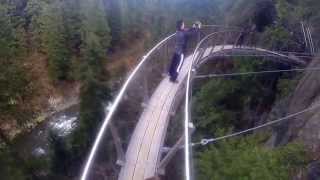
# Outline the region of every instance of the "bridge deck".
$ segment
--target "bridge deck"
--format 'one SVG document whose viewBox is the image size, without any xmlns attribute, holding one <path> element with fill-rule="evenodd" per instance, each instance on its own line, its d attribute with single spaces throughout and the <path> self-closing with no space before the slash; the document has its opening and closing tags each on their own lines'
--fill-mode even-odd
<svg viewBox="0 0 320 180">
<path fill-rule="evenodd" d="M 186 58 L 178 78 L 178 83 L 171 83 L 168 77 L 164 78 L 155 91 L 150 100 L 147 106 L 142 114 L 133 134 L 126 154 L 126 160 L 125 164 L 122 168 L 119 176 L 119 180 L 143 180 L 152 177 L 156 174 L 156 169 L 157 165 L 160 160 L 160 150 L 164 142 L 164 139 L 166 135 L 169 119 L 171 106 L 174 102 L 176 94 L 182 90 L 184 81 L 187 75 L 188 68 L 192 62 L 192 55 Z M 215 46 L 214 49 L 208 47 L 203 54 L 203 58 L 213 53 L 219 52 L 223 50 L 230 50 L 235 47 L 232 45 L 226 45 L 222 46 Z M 242 47 L 241 49 L 250 51 L 255 50 L 263 53 L 272 54 L 282 57 L 286 56 L 278 53 L 258 48 Z"/>
<path fill-rule="evenodd" d="M 174 102 L 174 98 L 183 83 L 183 81 L 187 74 L 187 70 L 190 65 L 192 61 L 192 57 L 190 56 L 186 58 L 178 78 L 178 83 L 174 83 L 170 82 L 168 76 L 163 80 L 157 88 L 151 98 L 148 105 L 140 118 L 130 142 L 126 156 L 126 164 L 122 169 L 118 180 L 143 180 L 151 177 L 155 175 L 157 162 L 159 161 L 160 149 L 164 141 L 164 137 L 165 137 L 169 119 L 171 106 Z"/>
</svg>

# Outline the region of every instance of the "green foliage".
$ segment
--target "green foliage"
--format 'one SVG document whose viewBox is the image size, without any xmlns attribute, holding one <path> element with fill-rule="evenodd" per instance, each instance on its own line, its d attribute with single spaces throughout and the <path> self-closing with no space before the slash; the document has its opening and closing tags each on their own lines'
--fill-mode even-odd
<svg viewBox="0 0 320 180">
<path fill-rule="evenodd" d="M 48 171 L 49 162 L 47 157 L 43 156 L 34 157 L 30 158 L 23 157 L 19 152 L 18 154 L 16 147 L 8 142 L 5 143 L 0 145 L 0 163 L 4 165 L 0 168 L 0 173 L 2 178 L 7 180 L 21 180 L 19 179 L 28 180 L 35 180 L 39 179 L 45 175 Z"/>
<path fill-rule="evenodd" d="M 203 87 L 195 99 L 194 112 L 195 121 L 198 127 L 208 134 L 213 134 L 219 128 L 226 128 L 233 124 L 239 120 L 241 113 L 241 108 L 244 104 L 245 97 L 238 96 L 242 91 L 238 81 L 231 80 L 227 81 L 219 80 L 211 81 Z"/>
<path fill-rule="evenodd" d="M 18 44 L 17 40 L 15 36 L 15 32 L 13 24 L 9 15 L 9 6 L 5 4 L 0 4 L 0 22 L 1 26 L 0 33 L 0 56 L 1 60 L 6 60 L 11 58 L 18 54 Z"/>
<path fill-rule="evenodd" d="M 100 52 L 99 56 L 103 57 L 109 46 L 110 40 L 108 22 L 103 8 L 104 6 L 101 0 L 85 1 L 76 0 L 66 1 L 57 1 L 45 2 L 36 0 L 28 1 L 27 12 L 30 17 L 30 22 L 28 27 L 31 34 L 35 37 L 31 41 L 35 44 L 41 44 L 38 48 L 48 54 L 48 67 L 51 79 L 54 81 L 67 80 L 73 79 L 79 76 L 76 72 L 75 68 L 78 68 L 83 63 L 74 62 L 74 59 L 79 59 L 79 56 L 85 56 L 88 47 L 94 46 L 98 48 Z"/>
<path fill-rule="evenodd" d="M 26 175 L 25 175 L 23 170 L 20 164 L 13 158 L 12 157 L 7 148 L 8 147 L 1 147 L 0 150 L 0 163 L 2 164 L 0 169 L 1 179 L 10 180 L 24 180 L 26 179 Z"/>
<path fill-rule="evenodd" d="M 55 81 L 60 80 L 67 80 L 69 76 L 70 68 L 71 64 L 71 60 L 70 52 L 67 46 L 66 34 L 67 35 L 65 26 L 64 22 L 63 9 L 64 4 L 59 1 L 53 1 L 45 5 L 47 6 L 43 10 L 43 17 L 42 21 L 44 30 L 44 34 L 43 36 L 48 55 L 48 66 L 51 79 Z"/>
<path fill-rule="evenodd" d="M 267 76 L 245 76 L 226 78 L 218 78 L 209 80 L 199 91 L 195 93 L 195 98 L 193 108 L 193 116 L 197 125 L 200 129 L 199 130 L 209 134 L 214 134 L 219 128 L 226 129 L 230 127 L 241 128 L 245 124 L 250 124 L 250 119 L 245 114 L 252 109 L 254 112 L 259 105 L 269 106 L 272 104 L 274 99 L 273 90 L 271 85 L 276 81 L 279 75 L 275 74 Z M 246 58 L 235 60 L 234 68 L 236 72 L 246 72 L 263 70 L 263 68 L 274 67 L 274 65 L 258 59 Z"/>
<path fill-rule="evenodd" d="M 292 22 L 298 23 L 301 19 L 298 18 L 296 12 L 296 7 L 291 4 L 286 0 L 278 0 L 276 5 L 279 19 L 282 23 L 288 24 Z"/>
<path fill-rule="evenodd" d="M 289 74 L 284 77 L 280 74 L 271 74 L 221 78 L 216 78 L 208 81 L 196 92 L 193 106 L 193 119 L 196 124 L 197 130 L 195 138 L 212 136 L 217 137 L 228 132 L 232 132 L 252 127 L 257 121 L 256 117 L 262 112 L 268 112 L 269 107 L 273 105 L 276 95 L 276 89 L 282 87 L 282 83 L 278 84 L 279 78 L 288 79 L 291 77 Z M 198 169 L 197 178 L 205 180 L 212 179 L 232 180 L 233 179 L 253 180 L 258 179 L 288 179 L 307 165 L 306 153 L 303 146 L 295 144 L 291 144 L 274 149 L 269 149 L 264 146 L 268 138 L 254 135 L 247 135 L 239 138 L 231 139 L 216 143 L 208 148 L 200 149 L 196 153 L 198 156 L 196 164 Z M 278 69 L 275 64 L 258 59 L 250 58 L 236 58 L 232 69 L 228 69 L 228 73 L 233 72 L 240 72 L 261 71 L 269 69 Z"/>
<path fill-rule="evenodd" d="M 26 19 L 27 23 L 26 27 L 26 31 L 28 35 L 28 48 L 32 51 L 44 51 L 46 44 L 44 40 L 45 38 L 45 24 L 46 18 L 44 15 L 46 10 L 48 6 L 46 1 L 33 0 L 29 0 L 27 3 L 25 11 L 26 13 Z"/>
<path fill-rule="evenodd" d="M 83 1 L 81 5 L 83 14 L 83 20 L 81 30 L 82 39 L 81 54 L 82 55 L 79 76 L 82 83 L 80 91 L 80 121 L 77 129 L 72 136 L 71 145 L 73 156 L 80 159 L 85 154 L 92 143 L 99 123 L 103 120 L 104 114 L 103 102 L 107 101 L 109 97 L 109 90 L 106 84 L 108 79 L 105 71 L 103 68 L 103 60 L 110 42 L 109 28 L 106 24 L 107 20 L 102 8 L 102 1 L 98 0 L 93 1 Z"/>
<path fill-rule="evenodd" d="M 108 47 L 109 47 L 111 38 L 109 32 L 110 34 L 110 30 L 108 24 L 106 15 L 103 8 L 103 2 L 100 0 L 91 0 L 89 1 L 83 0 L 80 7 L 81 11 L 81 16 L 83 17 L 82 21 L 82 25 L 81 32 L 83 44 L 83 48 L 84 54 L 91 47 L 97 48 L 102 52 L 98 52 L 101 53 L 106 52 Z M 106 55 L 104 54 L 98 54 L 101 55 Z"/>
<path fill-rule="evenodd" d="M 76 152 L 74 156 L 79 156 L 83 155 L 91 144 L 92 144 L 98 125 L 102 120 L 104 116 L 104 111 L 102 102 L 106 100 L 105 96 L 109 94 L 105 87 L 101 87 L 103 86 L 97 82 L 93 80 L 88 80 L 84 85 L 83 83 L 81 90 L 80 115 L 80 119 L 79 126 L 72 136 L 73 137 L 72 144 L 72 149 Z"/>
<path fill-rule="evenodd" d="M 51 158 L 50 167 L 50 172 L 51 176 L 54 176 L 63 175 L 67 174 L 68 168 L 71 164 L 70 163 L 70 159 L 71 153 L 70 155 L 70 150 L 67 149 L 67 146 L 63 137 L 61 137 L 57 135 L 52 132 L 51 131 L 49 135 L 50 149 L 50 160 Z"/>
<path fill-rule="evenodd" d="M 70 68 L 71 64 L 70 59 L 71 58 L 68 51 L 65 46 L 65 40 L 60 33 L 57 32 L 56 34 L 51 34 L 50 39 L 48 43 L 48 61 L 49 61 L 48 65 L 50 76 L 53 80 L 67 80 L 69 77 Z"/>
<path fill-rule="evenodd" d="M 284 0 L 278 0 L 276 1 L 277 5 L 277 9 L 279 13 L 279 17 L 289 23 L 290 23 L 294 22 L 299 23 L 299 21 L 314 21 L 320 17 L 320 12 L 319 14 L 318 7 L 320 6 L 319 1 L 315 0 L 298 1 Z"/>
<path fill-rule="evenodd" d="M 70 168 L 80 168 L 81 163 L 91 144 L 99 123 L 103 119 L 104 115 L 103 102 L 109 99 L 109 91 L 106 83 L 108 79 L 104 69 L 104 62 L 111 38 L 107 18 L 105 14 L 103 1 L 99 0 L 83 1 L 76 0 L 64 1 L 55 1 L 29 0 L 25 8 L 23 15 L 26 21 L 25 31 L 27 40 L 30 44 L 29 48 L 33 51 L 44 53 L 48 56 L 48 67 L 50 78 L 55 82 L 77 78 L 82 83 L 80 98 L 80 121 L 77 129 L 68 141 L 63 141 L 59 137 L 51 136 L 50 141 L 52 150 L 50 154 L 51 160 L 34 158 L 28 159 L 28 163 L 21 165 L 21 169 L 26 169 L 27 174 L 35 169 L 44 175 L 49 168 L 51 171 L 48 177 L 52 179 L 65 178 L 70 172 Z M 12 21 L 12 17 L 9 12 L 10 8 L 0 3 L 0 60 L 1 64 L 0 69 L 0 97 L 1 121 L 4 115 L 11 114 L 23 118 L 25 113 L 20 107 L 22 102 L 26 100 L 25 95 L 29 95 L 30 91 L 29 81 L 23 67 L 23 62 L 19 57 L 21 36 L 17 37 L 16 26 Z M 16 165 L 12 163 L 8 163 L 8 169 L 0 172 L 1 176 L 8 180 L 4 175 L 16 172 Z M 21 172 L 17 171 L 17 177 L 12 176 L 12 179 L 20 179 Z"/>
<path fill-rule="evenodd" d="M 25 116 L 23 116 L 24 111 L 22 105 L 24 100 L 27 95 L 31 93 L 30 82 L 26 75 L 25 70 L 21 63 L 23 63 L 19 57 L 20 55 L 19 51 L 21 50 L 18 40 L 16 36 L 16 32 L 13 24 L 9 15 L 9 7 L 4 4 L 0 4 L 0 22 L 1 26 L 0 31 L 0 108 L 2 113 L 0 119 L 7 115 L 16 117 L 19 120 L 25 120 Z"/>
<path fill-rule="evenodd" d="M 81 35 L 82 17 L 80 11 L 80 5 L 79 0 L 67 0 L 69 1 L 64 1 L 64 3 L 62 7 L 63 23 L 64 28 L 65 32 L 65 36 L 66 45 L 70 52 L 74 53 L 73 54 L 73 55 L 78 56 L 80 52 L 80 47 L 82 43 Z"/>
<path fill-rule="evenodd" d="M 288 97 L 294 92 L 295 88 L 296 87 L 298 83 L 300 78 L 297 77 L 297 78 L 292 79 L 292 77 L 284 77 L 280 79 L 277 85 L 277 99 L 280 99 Z"/>
<path fill-rule="evenodd" d="M 124 26 L 122 14 L 123 12 L 123 7 L 121 7 L 121 1 L 117 0 L 111 0 L 106 2 L 108 7 L 107 12 L 108 16 L 107 16 L 110 28 L 110 32 L 112 40 L 111 41 L 111 48 L 114 48 L 118 45 L 124 40 L 122 36 L 125 35 L 122 33 L 126 30 L 122 27 Z"/>
<path fill-rule="evenodd" d="M 223 180 L 254 180 L 259 179 L 264 180 L 283 180 L 290 179 L 290 172 L 296 172 L 307 164 L 306 157 L 306 153 L 302 146 L 297 144 L 290 144 L 281 148 L 269 149 L 260 144 L 264 142 L 263 138 L 255 136 L 245 137 L 220 142 L 212 146 L 199 155 L 197 163 L 199 171 L 197 174 L 200 180 L 212 180 L 216 179 Z"/>
<path fill-rule="evenodd" d="M 24 169 L 24 171 L 26 175 L 25 177 L 32 176 L 29 178 L 24 178 L 26 179 L 30 179 L 32 180 L 37 179 L 41 179 L 47 176 L 47 175 L 50 171 L 49 172 L 50 163 L 49 158 L 45 156 L 39 156 L 37 157 L 32 157 L 25 160 L 23 166 L 21 164 L 21 169 Z"/>
<path fill-rule="evenodd" d="M 294 40 L 293 34 L 291 34 L 288 30 L 281 26 L 274 26 L 267 28 L 262 37 L 265 41 L 266 48 L 280 50 L 285 51 L 289 51 L 295 49 L 300 46 Z"/>
<path fill-rule="evenodd" d="M 111 0 L 105 2 L 107 9 L 108 18 L 112 37 L 112 47 L 120 45 L 126 45 L 130 44 L 132 39 L 144 37 L 149 40 L 147 45 L 153 44 L 153 42 L 176 30 L 175 29 L 175 24 L 178 19 L 184 19 L 188 25 L 197 20 L 201 21 L 205 24 L 223 24 L 225 19 L 224 16 L 225 10 L 231 6 L 235 0 L 228 1 L 218 0 L 204 0 L 200 1 L 182 0 L 157 0 L 155 1 L 139 0 L 134 1 L 130 0 Z"/>
<path fill-rule="evenodd" d="M 303 34 L 301 32 L 301 26 L 300 22 L 304 22 L 308 27 L 310 27 L 314 42 L 318 47 L 319 45 L 319 28 L 317 28 L 317 25 L 320 19 L 319 6 L 320 8 L 320 1 L 314 0 L 299 1 L 283 0 L 278 0 L 276 1 L 275 1 L 279 18 L 278 20 L 280 25 L 281 25 L 289 31 L 293 33 L 295 38 L 300 44 L 304 44 Z"/>
<path fill-rule="evenodd" d="M 71 80 L 75 79 L 81 81 L 80 108 L 80 118 L 79 125 L 68 142 L 53 136 L 50 140 L 52 148 L 50 166 L 51 171 L 49 179 L 64 179 L 70 167 L 76 165 L 80 168 L 81 163 L 93 141 L 96 131 L 104 116 L 103 102 L 109 100 L 109 90 L 107 86 L 108 76 L 103 68 L 107 53 L 113 47 L 123 45 L 131 45 L 131 39 L 148 39 L 147 46 L 153 41 L 163 37 L 170 32 L 174 31 L 176 19 L 185 19 L 189 25 L 192 21 L 200 20 L 205 24 L 251 25 L 255 24 L 260 32 L 265 30 L 261 38 L 269 47 L 284 50 L 296 48 L 301 40 L 299 21 L 303 20 L 315 24 L 319 22 L 320 16 L 318 9 L 319 0 L 298 1 L 286 0 L 269 1 L 265 0 L 204 0 L 200 1 L 188 0 L 133 0 L 46 0 L 10 1 L 5 0 L 0 2 L 0 97 L 1 121 L 5 115 L 13 115 L 22 119 L 25 112 L 21 105 L 28 102 L 27 95 L 32 92 L 20 55 L 24 47 L 28 47 L 31 52 L 36 51 L 41 52 L 48 56 L 48 67 L 51 79 L 56 82 L 63 80 Z M 195 120 L 201 136 L 210 134 L 215 136 L 220 129 L 240 129 L 251 122 L 246 113 L 257 110 L 257 106 L 267 108 L 272 104 L 275 96 L 273 92 L 278 75 L 271 75 L 262 77 L 253 76 L 249 77 L 228 78 L 227 80 L 216 79 L 208 82 L 200 91 L 196 93 L 194 111 Z M 304 155 L 297 146 L 290 146 L 273 152 L 260 147 L 257 139 L 251 138 L 238 142 L 228 141 L 213 147 L 200 156 L 201 168 L 211 170 L 206 172 L 215 173 L 212 169 L 216 163 L 222 165 L 223 169 L 212 175 L 218 179 L 234 179 L 238 175 L 248 179 L 272 179 L 272 175 L 276 175 L 280 178 L 286 178 L 293 164 L 299 164 Z M 7 179 L 23 179 L 23 172 L 6 150 L 0 153 L 0 160 L 2 164 L 9 164 L 4 169 L 0 168 L 0 174 L 6 179 L 8 174 L 15 174 Z M 234 64 L 236 69 L 242 72 L 257 70 L 262 70 L 260 66 L 271 67 L 273 65 L 249 61 Z M 27 169 L 40 169 L 48 166 L 46 159 L 36 159 L 25 165 Z M 281 90 L 281 94 L 286 94 L 287 83 L 284 79 L 278 86 Z M 274 23 L 276 13 L 279 17 L 275 26 L 269 26 Z M 239 157 L 234 160 L 229 157 L 239 153 Z M 275 2 L 277 6 L 277 13 L 273 11 Z M 284 173 L 277 171 L 276 167 L 282 169 Z"/>
<path fill-rule="evenodd" d="M 176 15 L 180 18 L 186 19 L 188 21 L 192 21 L 199 20 L 206 24 L 210 23 L 219 24 L 223 23 L 223 12 L 222 12 L 224 8 L 228 8 L 224 6 L 231 6 L 229 5 L 233 3 L 219 0 L 211 0 L 195 1 L 191 1 L 181 0 L 176 2 L 168 1 L 164 1 L 165 7 L 170 7 L 170 4 L 174 3 L 172 7 L 179 7 L 180 11 L 176 11 L 176 9 L 172 9 L 172 12 L 178 14 Z"/>
<path fill-rule="evenodd" d="M 254 9 L 253 20 L 253 21 L 256 26 L 256 30 L 260 32 L 264 31 L 265 28 L 273 24 L 274 23 L 276 11 L 275 10 L 275 6 L 273 2 L 269 0 L 259 0 L 259 2 L 258 0 Z"/>
<path fill-rule="evenodd" d="M 23 115 L 24 111 L 24 97 L 28 96 L 31 91 L 29 81 L 26 75 L 24 70 L 12 60 L 8 62 L 8 61 L 4 60 L 0 60 L 1 62 L 0 71 L 0 107 L 2 111 L 2 116 L 8 115 L 13 116 L 17 118 L 22 120 L 25 116 Z"/>
</svg>

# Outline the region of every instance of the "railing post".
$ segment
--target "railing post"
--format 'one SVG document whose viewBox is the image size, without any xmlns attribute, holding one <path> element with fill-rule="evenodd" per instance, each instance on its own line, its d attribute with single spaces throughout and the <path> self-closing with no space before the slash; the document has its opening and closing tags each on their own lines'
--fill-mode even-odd
<svg viewBox="0 0 320 180">
<path fill-rule="evenodd" d="M 116 148 L 117 156 L 117 161 L 116 163 L 121 166 L 123 166 L 125 163 L 125 155 L 122 145 L 121 139 L 119 134 L 116 128 L 112 122 L 109 123 L 111 124 L 109 124 L 112 137 Z"/>
<path fill-rule="evenodd" d="M 157 173 L 161 175 L 164 175 L 165 173 L 165 169 L 166 167 L 172 159 L 181 148 L 182 144 L 183 146 L 184 139 L 184 135 L 182 135 L 175 144 L 169 151 L 166 155 L 160 162 L 157 169 Z M 195 131 L 195 128 L 193 127 L 189 129 L 191 134 Z"/>
<path fill-rule="evenodd" d="M 149 100 L 150 96 L 149 88 L 148 77 L 147 75 L 144 75 L 143 80 L 143 91 L 144 95 L 143 95 L 144 97 L 143 106 L 147 104 Z"/>
<path fill-rule="evenodd" d="M 170 63 L 170 59 L 171 60 L 169 56 L 169 49 L 167 43 L 164 48 L 164 58 L 160 60 L 164 63 L 162 63 L 163 65 L 163 69 L 162 76 L 165 77 L 167 75 L 168 71 L 168 63 Z"/>
</svg>

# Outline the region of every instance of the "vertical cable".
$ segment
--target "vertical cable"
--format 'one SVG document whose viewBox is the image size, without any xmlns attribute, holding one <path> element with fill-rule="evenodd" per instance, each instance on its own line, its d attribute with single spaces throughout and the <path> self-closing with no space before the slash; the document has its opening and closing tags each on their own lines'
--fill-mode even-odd
<svg viewBox="0 0 320 180">
<path fill-rule="evenodd" d="M 308 47 L 308 44 L 305 30 L 303 22 L 301 22 L 301 26 L 304 37 L 306 47 Z"/>
<path fill-rule="evenodd" d="M 312 53 L 314 54 L 315 53 L 315 49 L 312 36 L 310 28 L 308 26 L 308 30 L 310 38 L 312 49 Z"/>
</svg>

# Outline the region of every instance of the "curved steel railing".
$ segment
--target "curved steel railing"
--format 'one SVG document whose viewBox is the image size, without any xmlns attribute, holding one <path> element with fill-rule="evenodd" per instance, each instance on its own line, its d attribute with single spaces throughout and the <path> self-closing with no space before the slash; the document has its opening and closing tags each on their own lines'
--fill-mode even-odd
<svg viewBox="0 0 320 180">
<path fill-rule="evenodd" d="M 106 131 L 112 119 L 116 126 L 121 128 L 120 136 L 124 137 L 125 143 L 123 144 L 127 145 L 135 125 L 148 101 L 150 95 L 152 95 L 157 86 L 163 79 L 166 74 L 174 48 L 175 42 L 174 33 L 161 41 L 146 54 L 130 74 L 117 95 L 112 105 L 108 108 L 108 112 L 100 128 L 90 152 L 85 165 L 81 176 L 81 180 L 85 180 L 88 179 L 89 174 L 94 176 L 92 168 L 95 162 L 94 168 L 100 167 L 95 160 L 99 149 L 101 152 L 101 144 L 106 135 Z M 203 38 L 200 36 L 191 39 L 191 47 L 188 48 L 188 54 L 193 54 L 193 63 L 188 72 L 187 89 L 187 94 L 189 95 L 190 91 L 189 87 L 192 82 L 192 70 L 207 53 L 207 47 L 213 46 L 215 47 L 220 46 L 221 49 L 227 49 L 222 45 L 229 44 L 234 44 L 240 36 L 240 32 L 234 30 L 230 31 L 216 32 L 224 28 L 215 26 L 203 30 L 202 35 L 209 34 L 198 45 L 199 39 Z M 185 127 L 189 127 L 189 120 L 185 122 Z M 189 104 L 189 96 L 186 99 L 186 104 Z M 185 137 L 189 134 L 188 129 L 185 133 Z M 189 112 L 189 106 L 185 106 L 187 111 Z M 99 155 L 99 160 L 104 158 Z M 189 113 L 186 117 L 190 119 Z M 189 138 L 186 138 L 187 142 Z"/>
<path fill-rule="evenodd" d="M 108 125 L 116 110 L 124 96 L 125 92 L 127 89 L 129 85 L 135 76 L 148 59 L 149 56 L 165 43 L 167 42 L 174 37 L 174 33 L 163 40 L 155 46 L 144 56 L 140 62 L 135 68 L 127 79 L 119 92 L 110 108 L 109 112 L 104 120 L 102 125 L 96 138 L 93 146 L 91 150 L 87 161 L 84 168 L 81 178 L 81 180 L 86 180 L 88 175 L 89 170 L 91 167 L 98 148 L 102 138 Z"/>
<path fill-rule="evenodd" d="M 203 38 L 198 44 L 194 51 L 193 56 L 193 62 L 188 69 L 187 81 L 186 86 L 185 107 L 185 113 L 184 130 L 184 134 L 185 144 L 184 142 L 185 151 L 184 155 L 185 161 L 185 178 L 186 180 L 190 180 L 191 179 L 190 170 L 190 148 L 189 144 L 190 140 L 190 135 L 189 130 L 191 121 L 190 120 L 191 115 L 189 98 L 190 96 L 190 90 L 191 78 L 194 65 L 198 63 L 197 62 L 200 58 L 206 49 L 202 49 L 202 53 L 200 49 L 200 48 L 204 46 L 207 41 L 212 37 L 214 37 L 222 33 L 225 33 L 225 31 L 223 32 L 218 32 L 212 33 Z M 216 43 L 212 41 L 211 41 L 213 48 L 216 44 Z M 223 39 L 222 43 L 226 43 L 225 39 Z M 229 31 L 232 32 L 238 32 L 236 31 Z"/>
<path fill-rule="evenodd" d="M 129 75 L 117 95 L 113 103 L 108 110 L 107 114 L 99 130 L 84 167 L 81 176 L 81 180 L 93 179 L 95 178 L 87 178 L 95 175 L 95 171 L 91 168 L 102 167 L 96 159 L 100 160 L 104 158 L 99 153 L 99 158 L 97 158 L 98 151 L 102 151 L 101 148 L 103 139 L 110 136 L 106 133 L 107 128 L 111 128 L 110 124 L 112 119 L 112 124 L 115 123 L 114 127 L 121 128 L 121 132 L 119 134 L 125 142 L 124 141 L 125 146 L 128 146 L 131 135 L 138 120 L 150 97 L 153 93 L 157 86 L 166 75 L 167 71 L 174 49 L 175 42 L 174 33 L 164 39 L 151 49 L 142 59 Z M 210 27 L 203 29 L 202 34 L 198 34 L 198 36 L 191 38 L 189 44 L 191 44 L 187 51 L 188 51 L 187 55 L 192 54 L 195 46 L 203 35 L 216 31 L 222 28 L 221 26 L 217 27 Z M 120 141 L 120 138 L 115 141 Z M 123 121 L 124 118 L 127 121 Z M 109 144 L 109 141 L 105 142 Z M 123 142 L 117 142 L 121 144 Z M 109 147 L 103 147 L 106 148 L 111 148 Z"/>
</svg>

